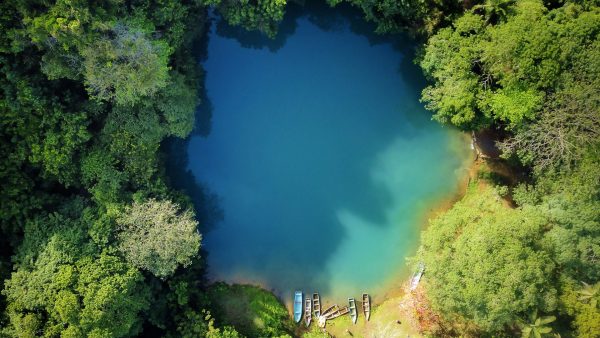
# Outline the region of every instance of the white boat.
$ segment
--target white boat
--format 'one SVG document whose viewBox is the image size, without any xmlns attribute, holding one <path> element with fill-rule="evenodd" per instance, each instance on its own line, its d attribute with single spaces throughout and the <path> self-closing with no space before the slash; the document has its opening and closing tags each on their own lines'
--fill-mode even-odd
<svg viewBox="0 0 600 338">
<path fill-rule="evenodd" d="M 425 266 L 423 262 L 419 263 L 417 272 L 415 273 L 411 279 L 410 287 L 410 291 L 414 291 L 418 285 L 423 274 L 425 269 Z"/>
</svg>

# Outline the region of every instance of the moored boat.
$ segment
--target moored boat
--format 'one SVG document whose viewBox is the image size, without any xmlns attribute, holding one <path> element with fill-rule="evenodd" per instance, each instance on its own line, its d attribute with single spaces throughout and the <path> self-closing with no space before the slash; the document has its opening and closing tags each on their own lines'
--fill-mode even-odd
<svg viewBox="0 0 600 338">
<path fill-rule="evenodd" d="M 410 286 L 410 291 L 414 291 L 417 287 L 424 272 L 425 268 L 425 266 L 423 262 L 420 262 L 418 265 L 418 269 L 412 277 L 411 279 Z"/>
<path fill-rule="evenodd" d="M 354 298 L 348 298 L 349 306 L 349 313 L 351 317 L 354 324 L 356 324 L 357 319 L 358 315 L 356 308 L 356 302 Z"/>
<path fill-rule="evenodd" d="M 306 297 L 305 300 L 305 310 L 304 314 L 305 318 L 305 322 L 307 327 L 310 325 L 312 318 L 312 300 L 310 297 Z"/>
<path fill-rule="evenodd" d="M 327 317 L 332 313 L 338 311 L 339 311 L 339 306 L 338 308 L 337 304 L 335 304 L 331 306 L 324 311 L 322 312 L 321 317 Z"/>
<path fill-rule="evenodd" d="M 328 316 L 328 319 L 334 319 L 341 316 L 349 313 L 349 308 L 346 306 L 332 313 Z"/>
<path fill-rule="evenodd" d="M 369 294 L 363 293 L 362 298 L 362 303 L 364 315 L 367 321 L 369 321 L 370 315 L 370 309 L 371 307 Z"/>
<path fill-rule="evenodd" d="M 313 307 L 313 312 L 316 319 L 317 321 L 321 315 L 321 308 L 320 301 L 320 297 L 318 293 L 313 293 L 312 303 Z"/>
<path fill-rule="evenodd" d="M 302 295 L 303 295 L 302 291 L 297 291 L 295 292 L 294 301 L 294 308 L 293 306 L 294 314 L 294 318 L 295 322 L 300 322 L 302 315 Z"/>
</svg>

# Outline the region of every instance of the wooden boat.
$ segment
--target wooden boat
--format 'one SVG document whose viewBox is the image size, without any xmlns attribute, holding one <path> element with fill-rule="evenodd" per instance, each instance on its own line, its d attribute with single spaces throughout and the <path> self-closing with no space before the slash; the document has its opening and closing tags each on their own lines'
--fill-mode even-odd
<svg viewBox="0 0 600 338">
<path fill-rule="evenodd" d="M 328 320 L 333 319 L 334 319 L 343 315 L 348 314 L 350 310 L 348 310 L 350 309 L 346 306 L 342 308 L 329 314 L 327 318 Z"/>
<path fill-rule="evenodd" d="M 312 319 L 312 300 L 310 297 L 306 297 L 305 300 L 305 309 L 304 311 L 305 321 L 307 328 L 310 324 Z"/>
<path fill-rule="evenodd" d="M 349 304 L 349 312 L 351 317 L 354 324 L 356 324 L 357 319 L 358 315 L 356 308 L 356 302 L 354 298 L 348 298 Z"/>
<path fill-rule="evenodd" d="M 332 312 L 339 311 L 337 304 L 335 304 L 325 310 L 321 315 L 321 317 L 327 318 Z"/>
<path fill-rule="evenodd" d="M 349 313 L 350 309 L 346 306 L 340 309 L 337 305 L 338 304 L 335 304 L 325 310 L 318 319 L 318 325 L 323 328 L 325 327 L 327 319 L 328 320 L 334 319 L 336 318 Z"/>
<path fill-rule="evenodd" d="M 293 306 L 294 314 L 294 318 L 295 322 L 300 322 L 302 315 L 302 291 L 297 291 L 295 292 L 294 301 L 294 308 Z"/>
<path fill-rule="evenodd" d="M 371 307 L 369 294 L 363 293 L 362 296 L 362 303 L 364 315 L 367 321 L 369 321 L 370 315 L 370 309 Z"/>
<path fill-rule="evenodd" d="M 318 320 L 321 315 L 321 308 L 320 301 L 320 297 L 318 293 L 313 293 L 312 299 L 313 311 L 315 318 Z"/>
<path fill-rule="evenodd" d="M 341 309 L 340 308 L 339 315 L 339 316 L 344 315 L 349 313 L 350 311 L 349 307 L 346 306 Z"/>
</svg>

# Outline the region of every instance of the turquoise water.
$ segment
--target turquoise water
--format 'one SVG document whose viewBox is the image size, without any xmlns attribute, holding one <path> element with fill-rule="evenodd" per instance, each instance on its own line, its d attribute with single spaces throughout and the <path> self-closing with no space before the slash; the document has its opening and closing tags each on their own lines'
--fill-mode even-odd
<svg viewBox="0 0 600 338">
<path fill-rule="evenodd" d="M 324 8 L 292 8 L 282 26 L 280 35 L 273 41 L 229 27 L 218 20 L 213 24 L 207 45 L 205 102 L 198 114 L 198 132 L 188 140 L 173 144 L 171 166 L 185 166 L 171 175 L 178 186 L 186 189 L 197 202 L 204 233 L 203 247 L 207 252 L 210 279 L 260 284 L 291 300 L 294 289 L 321 292 L 324 298 L 341 300 L 367 292 L 377 295 L 405 270 L 405 257 L 414 254 L 425 213 L 437 202 L 454 193 L 469 148 L 458 133 L 433 122 L 418 100 L 424 81 L 420 72 L 412 63 L 414 42 L 400 38 L 395 39 L 372 36 L 363 33 L 373 29 L 360 21 L 358 13 L 345 9 L 335 11 Z"/>
</svg>

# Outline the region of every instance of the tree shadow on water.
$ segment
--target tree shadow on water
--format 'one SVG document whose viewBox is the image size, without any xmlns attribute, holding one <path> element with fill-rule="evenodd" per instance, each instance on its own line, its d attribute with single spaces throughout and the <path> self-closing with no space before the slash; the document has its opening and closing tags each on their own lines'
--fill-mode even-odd
<svg viewBox="0 0 600 338">
<path fill-rule="evenodd" d="M 296 19 L 298 18 L 300 12 L 296 13 L 292 11 L 289 16 L 287 13 L 284 19 L 279 26 L 277 35 L 273 38 L 270 38 L 263 33 L 255 30 L 249 31 L 240 26 L 230 26 L 222 17 L 218 16 L 214 19 L 216 22 L 216 34 L 221 37 L 233 39 L 237 40 L 243 48 L 262 49 L 267 49 L 272 52 L 275 53 L 285 45 L 287 39 L 294 34 L 297 27 Z"/>
<path fill-rule="evenodd" d="M 199 98 L 201 103 L 197 108 L 195 114 L 194 127 L 190 136 L 197 136 L 206 137 L 211 133 L 213 105 L 210 99 L 209 99 L 205 90 L 201 90 L 199 94 Z"/>
<path fill-rule="evenodd" d="M 199 223 L 199 231 L 204 234 L 214 229 L 224 218 L 224 211 L 220 204 L 220 199 L 218 195 L 210 190 L 207 186 L 197 181 L 192 171 L 188 169 L 188 148 L 189 138 L 185 139 L 171 138 L 166 141 L 164 146 L 168 159 L 166 165 L 166 172 L 170 182 L 170 186 L 177 190 L 184 192 L 190 198 L 196 213 L 196 218 Z"/>
<path fill-rule="evenodd" d="M 323 1 L 310 1 L 304 4 L 291 2 L 287 5 L 284 19 L 279 23 L 277 35 L 272 39 L 260 31 L 249 31 L 240 26 L 230 26 L 220 15 L 216 14 L 212 17 L 216 22 L 216 34 L 221 37 L 235 39 L 243 48 L 266 49 L 274 53 L 278 51 L 284 46 L 289 38 L 294 35 L 298 26 L 298 19 L 305 18 L 324 31 L 329 32 L 339 31 L 348 28 L 354 33 L 366 37 L 371 45 L 391 42 L 391 36 L 373 33 L 377 25 L 364 20 L 363 13 L 358 8 L 346 3 L 342 3 L 333 8 Z M 406 39 L 404 33 L 396 36 L 401 36 Z"/>
</svg>

